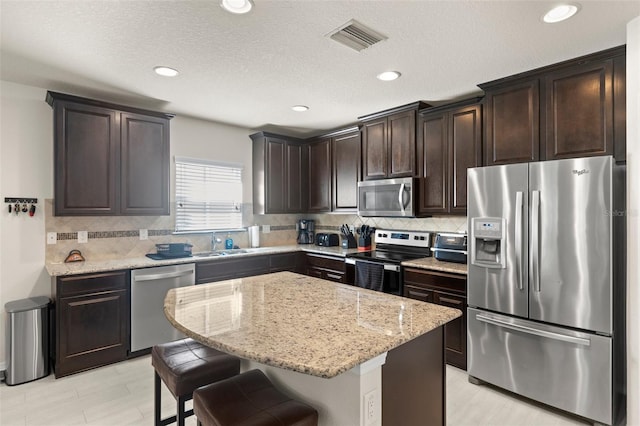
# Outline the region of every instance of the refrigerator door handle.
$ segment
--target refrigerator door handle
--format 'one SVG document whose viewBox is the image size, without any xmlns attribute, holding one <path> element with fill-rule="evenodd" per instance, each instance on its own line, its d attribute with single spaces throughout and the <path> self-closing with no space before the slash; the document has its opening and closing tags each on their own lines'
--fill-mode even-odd
<svg viewBox="0 0 640 426">
<path fill-rule="evenodd" d="M 517 283 L 519 290 L 523 290 L 523 284 L 524 280 L 522 274 L 523 274 L 522 255 L 522 227 L 523 191 L 517 191 L 516 194 L 515 219 L 515 247 L 516 265 Z"/>
<path fill-rule="evenodd" d="M 540 218 L 539 212 L 540 208 L 540 191 L 534 190 L 532 193 L 531 227 L 531 270 L 533 285 L 533 292 L 540 292 L 539 259 L 539 236 L 540 226 L 539 222 Z"/>
<path fill-rule="evenodd" d="M 530 334 L 542 337 L 576 344 L 584 346 L 590 346 L 591 339 L 578 337 L 542 330 L 527 326 L 508 322 L 495 318 L 488 317 L 480 314 L 476 314 L 476 319 L 479 321 L 505 328 Z"/>
</svg>

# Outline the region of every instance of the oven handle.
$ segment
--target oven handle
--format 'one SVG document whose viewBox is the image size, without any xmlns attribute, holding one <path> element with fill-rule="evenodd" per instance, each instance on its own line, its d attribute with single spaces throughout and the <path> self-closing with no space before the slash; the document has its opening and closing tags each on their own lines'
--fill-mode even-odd
<svg viewBox="0 0 640 426">
<path fill-rule="evenodd" d="M 400 266 L 395 264 L 383 264 L 385 270 L 397 272 L 400 272 Z M 353 258 L 345 258 L 345 264 L 354 265 L 356 264 L 357 259 Z M 374 262 L 363 260 L 359 261 L 364 262 L 377 264 L 380 262 Z"/>
</svg>

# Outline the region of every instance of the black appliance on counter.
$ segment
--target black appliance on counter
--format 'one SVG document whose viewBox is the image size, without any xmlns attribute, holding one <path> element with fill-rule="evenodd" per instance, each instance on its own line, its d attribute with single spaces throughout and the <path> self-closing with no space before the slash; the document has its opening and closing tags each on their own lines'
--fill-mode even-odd
<svg viewBox="0 0 640 426">
<path fill-rule="evenodd" d="M 408 261 L 431 256 L 431 232 L 410 231 L 376 230 L 375 235 L 375 250 L 359 252 L 346 255 L 346 265 L 355 265 L 355 285 L 360 287 L 397 295 L 403 295 L 401 262 Z"/>
<path fill-rule="evenodd" d="M 434 256 L 437 260 L 459 263 L 467 263 L 467 235 L 460 233 L 437 233 L 435 237 L 434 245 L 431 249 L 434 254 Z"/>
<path fill-rule="evenodd" d="M 296 229 L 298 233 L 297 238 L 297 244 L 315 244 L 315 237 L 314 233 L 315 229 L 315 221 L 308 219 L 301 219 L 296 222 Z"/>
<path fill-rule="evenodd" d="M 321 246 L 340 246 L 340 239 L 338 234 L 332 233 L 316 233 L 316 245 Z"/>
</svg>

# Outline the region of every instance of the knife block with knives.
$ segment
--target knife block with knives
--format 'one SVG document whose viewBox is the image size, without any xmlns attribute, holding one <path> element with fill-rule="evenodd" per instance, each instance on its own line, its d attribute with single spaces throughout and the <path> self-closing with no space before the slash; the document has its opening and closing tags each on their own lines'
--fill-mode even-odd
<svg viewBox="0 0 640 426">
<path fill-rule="evenodd" d="M 357 247 L 357 243 L 356 239 L 351 230 L 347 224 L 345 224 L 340 226 L 340 229 L 343 236 L 341 244 L 342 248 L 355 248 Z"/>
</svg>

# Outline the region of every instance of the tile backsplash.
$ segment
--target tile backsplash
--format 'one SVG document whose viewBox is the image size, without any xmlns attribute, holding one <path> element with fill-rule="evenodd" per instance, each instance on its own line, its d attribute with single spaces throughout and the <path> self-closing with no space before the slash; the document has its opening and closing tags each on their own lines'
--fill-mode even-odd
<svg viewBox="0 0 640 426">
<path fill-rule="evenodd" d="M 79 249 L 87 260 L 104 260 L 143 256 L 148 253 L 156 253 L 155 244 L 174 242 L 187 242 L 193 244 L 193 252 L 209 251 L 211 247 L 211 233 L 187 234 L 174 234 L 174 204 L 170 216 L 147 216 L 87 217 L 53 216 L 53 199 L 47 199 L 44 204 L 45 210 L 45 233 L 56 232 L 56 244 L 46 244 L 46 263 L 61 263 L 72 249 Z M 252 212 L 253 205 L 248 203 L 243 206 L 243 225 L 269 225 L 271 232 L 265 233 L 261 227 L 260 246 L 292 245 L 296 243 L 295 221 L 302 218 L 316 220 L 316 232 L 339 232 L 339 225 L 347 224 L 357 227 L 363 224 L 378 228 L 405 230 L 418 230 L 440 232 L 466 232 L 466 216 L 447 216 L 423 218 L 397 218 L 361 217 L 355 214 L 304 214 L 255 215 Z M 249 247 L 248 234 L 245 230 L 230 232 L 235 244 L 242 248 Z M 88 231 L 88 243 L 77 243 L 78 231 Z M 140 240 L 140 229 L 146 229 L 148 233 L 148 240 Z M 221 232 L 217 235 L 224 240 L 226 233 Z"/>
</svg>

